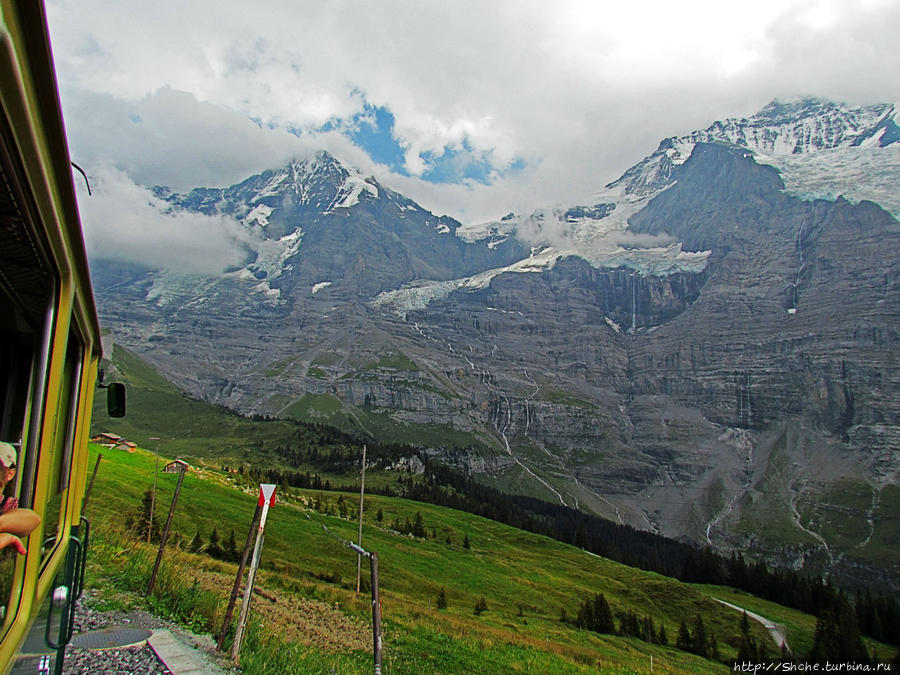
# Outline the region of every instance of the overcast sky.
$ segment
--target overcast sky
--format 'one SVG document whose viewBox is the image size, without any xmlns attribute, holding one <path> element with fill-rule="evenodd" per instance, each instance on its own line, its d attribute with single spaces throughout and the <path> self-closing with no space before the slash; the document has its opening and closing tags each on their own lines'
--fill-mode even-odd
<svg viewBox="0 0 900 675">
<path fill-rule="evenodd" d="M 92 206 L 81 206 L 89 240 L 103 231 L 96 214 L 114 209 L 113 190 L 160 184 L 183 190 L 198 186 L 226 186 L 315 149 L 325 149 L 435 212 L 474 222 L 557 204 L 586 203 L 594 193 L 653 150 L 663 138 L 703 128 L 719 118 L 750 116 L 774 98 L 818 96 L 854 103 L 900 102 L 900 3 L 895 0 L 756 0 L 745 3 L 710 0 L 608 2 L 604 0 L 261 0 L 253 5 L 216 0 L 167 1 L 47 0 L 48 16 L 72 158 L 103 186 Z"/>
</svg>

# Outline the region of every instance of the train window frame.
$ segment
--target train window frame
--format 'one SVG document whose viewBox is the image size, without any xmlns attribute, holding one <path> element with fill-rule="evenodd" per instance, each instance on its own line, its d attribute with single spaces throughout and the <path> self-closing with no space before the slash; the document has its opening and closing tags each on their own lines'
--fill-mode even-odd
<svg viewBox="0 0 900 675">
<path fill-rule="evenodd" d="M 23 487 L 30 482 L 29 473 L 21 468 L 29 464 L 29 449 L 33 444 L 29 443 L 32 424 L 36 417 L 33 413 L 35 407 L 43 404 L 45 389 L 42 374 L 46 373 L 49 363 L 49 351 L 45 336 L 46 331 L 4 330 L 4 340 L 18 342 L 16 353 L 8 354 L 10 361 L 5 364 L 7 378 L 3 384 L 5 394 L 12 389 L 14 380 L 16 390 L 9 396 L 4 395 L 2 417 L 3 439 L 11 442 L 18 451 L 17 463 L 19 470 L 13 496 L 18 497 L 20 506 L 26 507 L 31 505 L 23 501 Z M 4 639 L 13 624 L 20 605 L 24 588 L 24 573 L 25 559 L 15 553 L 12 548 L 0 552 L 5 566 L 12 562 L 9 572 L 9 590 L 3 589 L 1 600 L 4 615 L 0 619 L 0 640 Z M 51 312 L 48 321 L 53 321 L 56 312 Z"/>
<path fill-rule="evenodd" d="M 35 480 L 39 479 L 48 486 L 42 500 L 43 504 L 34 504 L 37 511 L 43 514 L 43 543 L 41 547 L 41 576 L 65 537 L 69 504 L 68 490 L 81 403 L 80 390 L 84 367 L 85 341 L 77 328 L 77 323 L 73 320 L 68 327 L 65 350 L 59 350 L 63 356 L 62 369 L 62 385 L 56 393 L 52 418 L 51 437 L 42 444 L 44 451 L 39 459 Z M 55 525 L 54 532 L 50 532 L 50 527 Z"/>
<path fill-rule="evenodd" d="M 7 355 L 15 361 L 8 369 L 5 387 L 15 384 L 16 390 L 10 397 L 4 394 L 2 408 L 2 440 L 12 443 L 18 452 L 15 491 L 20 507 L 30 508 L 33 503 L 37 463 L 43 436 L 44 407 L 47 400 L 52 354 L 58 323 L 62 284 L 59 270 L 52 262 L 49 243 L 35 226 L 40 220 L 31 192 L 26 188 L 25 172 L 10 133 L 5 110 L 0 109 L 0 223 L 0 241 L 3 245 L 0 270 L 0 294 L 7 309 L 13 310 L 3 327 L 8 337 L 19 342 L 19 353 Z M 7 603 L 0 627 L 0 643 L 6 640 L 27 597 L 26 568 L 31 557 L 32 541 L 30 537 L 26 542 L 29 556 L 16 556 L 11 575 L 9 595 L 0 600 Z M 34 538 L 40 537 L 40 528 Z"/>
<path fill-rule="evenodd" d="M 58 275 L 49 274 L 45 290 L 46 304 L 42 325 L 37 325 L 21 312 L 13 320 L 7 334 L 19 338 L 20 345 L 25 344 L 22 360 L 29 363 L 12 364 L 6 385 L 18 374 L 16 400 L 4 400 L 3 423 L 5 434 L 19 437 L 11 441 L 18 451 L 17 472 L 14 494 L 19 500 L 19 507 L 29 508 L 33 506 L 34 487 L 37 474 L 37 462 L 43 436 L 43 409 L 47 400 L 48 382 L 53 346 L 58 320 L 60 285 Z M 25 590 L 27 557 L 17 555 L 12 549 L 2 552 L 3 556 L 13 556 L 8 595 L 0 600 L 5 603 L 3 615 L 0 619 L 0 641 L 4 640 L 15 623 L 21 607 Z M 10 280 L 4 276 L 1 291 L 14 309 L 21 310 L 21 306 L 17 306 L 15 288 L 10 288 Z M 30 552 L 32 542 L 30 534 L 25 543 Z M 18 432 L 13 431 L 13 423 Z M 40 246 L 40 240 L 34 242 Z"/>
</svg>

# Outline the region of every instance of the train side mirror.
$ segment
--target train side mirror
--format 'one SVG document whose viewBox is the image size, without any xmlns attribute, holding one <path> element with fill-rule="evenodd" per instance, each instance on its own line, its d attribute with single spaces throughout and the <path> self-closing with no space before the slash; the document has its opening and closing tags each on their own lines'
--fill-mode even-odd
<svg viewBox="0 0 900 675">
<path fill-rule="evenodd" d="M 107 407 L 108 415 L 115 418 L 124 417 L 126 413 L 126 388 L 124 384 L 120 383 L 110 383 L 107 387 Z"/>
</svg>

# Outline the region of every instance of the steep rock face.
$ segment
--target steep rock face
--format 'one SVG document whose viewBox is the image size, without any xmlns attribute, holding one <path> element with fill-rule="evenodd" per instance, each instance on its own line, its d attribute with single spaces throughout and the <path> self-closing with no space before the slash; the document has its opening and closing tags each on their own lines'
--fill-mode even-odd
<svg viewBox="0 0 900 675">
<path fill-rule="evenodd" d="M 900 376 L 896 367 L 900 230 L 894 217 L 874 203 L 794 197 L 778 169 L 758 162 L 758 148 L 839 148 L 889 144 L 892 107 L 847 114 L 806 106 L 802 110 L 774 107 L 743 126 L 732 120 L 682 139 L 670 139 L 652 156 L 629 171 L 594 205 L 551 213 L 586 251 L 528 248 L 514 238 L 515 216 L 476 231 L 435 215 L 325 156 L 262 174 L 231 188 L 176 195 L 159 190 L 175 207 L 233 215 L 255 236 L 244 267 L 212 280 L 99 264 L 94 266 L 101 312 L 119 341 L 131 346 L 193 395 L 240 410 L 330 422 L 385 438 L 416 442 L 490 482 L 673 536 L 764 554 L 796 566 L 865 575 L 869 559 L 900 579 L 896 558 L 879 557 L 877 544 L 895 535 L 881 513 L 900 470 Z M 651 242 L 646 248 L 621 245 L 623 228 Z M 404 289 L 400 302 L 380 304 L 378 297 Z"/>
<path fill-rule="evenodd" d="M 707 247 L 711 231 L 718 230 L 710 279 L 691 311 L 693 321 L 677 320 L 635 341 L 632 356 L 639 389 L 673 393 L 691 393 L 719 423 L 759 429 L 787 415 L 808 414 L 831 433 L 845 434 L 860 414 L 870 422 L 897 418 L 889 366 L 897 339 L 896 320 L 900 299 L 897 293 L 897 262 L 883 259 L 885 250 L 898 250 L 900 230 L 892 217 L 874 204 L 852 205 L 845 200 L 802 202 L 777 192 L 777 182 L 762 190 L 772 177 L 746 157 L 722 161 L 723 150 L 700 146 L 682 172 L 689 175 L 695 161 L 715 168 L 716 176 L 703 180 L 685 179 L 659 196 L 633 220 L 636 231 L 667 231 L 685 239 L 688 246 Z M 746 168 L 755 169 L 763 179 L 752 183 Z M 686 208 L 688 202 L 705 204 L 700 213 Z M 879 270 L 872 270 L 869 260 L 884 260 Z M 706 188 L 713 181 L 717 189 Z"/>
</svg>

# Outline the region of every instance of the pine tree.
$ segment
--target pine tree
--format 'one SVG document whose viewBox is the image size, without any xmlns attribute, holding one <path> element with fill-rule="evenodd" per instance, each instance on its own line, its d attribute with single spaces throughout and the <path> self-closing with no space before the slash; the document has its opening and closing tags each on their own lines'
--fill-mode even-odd
<svg viewBox="0 0 900 675">
<path fill-rule="evenodd" d="M 637 615 L 632 611 L 630 610 L 619 614 L 620 621 L 618 634 L 627 637 L 640 637 L 641 632 Z"/>
<path fill-rule="evenodd" d="M 856 620 L 855 612 L 851 611 L 846 600 L 839 601 L 837 610 L 829 609 L 825 610 L 817 621 L 813 647 L 810 656 L 811 660 L 819 662 L 866 662 L 870 659 L 862 639 Z"/>
<path fill-rule="evenodd" d="M 437 598 L 436 607 L 440 610 L 447 609 L 448 605 L 447 597 L 446 592 L 444 587 L 441 587 Z"/>
<path fill-rule="evenodd" d="M 466 549 L 470 549 L 470 542 L 468 536 L 466 532 L 463 543 L 463 548 Z"/>
<path fill-rule="evenodd" d="M 615 634 L 615 623 L 612 611 L 604 595 L 602 594 L 596 594 L 593 599 L 587 598 L 582 602 L 575 620 L 576 626 L 582 629 L 590 630 L 595 632 L 609 634 Z"/>
<path fill-rule="evenodd" d="M 692 651 L 693 642 L 691 634 L 684 620 L 682 619 L 679 626 L 678 635 L 676 641 L 676 647 L 681 650 L 686 651 Z"/>
<path fill-rule="evenodd" d="M 692 634 L 692 648 L 690 651 L 702 657 L 707 658 L 709 657 L 710 648 L 705 625 L 700 614 L 696 614 L 694 621 L 694 628 Z"/>
<path fill-rule="evenodd" d="M 233 562 L 238 562 L 240 558 L 240 552 L 237 545 L 234 529 L 232 527 L 228 540 L 227 540 L 223 550 L 223 558 L 228 561 Z"/>
<path fill-rule="evenodd" d="M 425 538 L 427 535 L 424 524 L 423 518 L 421 512 L 416 511 L 415 518 L 411 528 L 411 533 L 416 537 L 421 538 Z"/>
<path fill-rule="evenodd" d="M 593 615 L 593 604 L 587 599 L 581 603 L 578 614 L 576 615 L 575 624 L 579 629 L 593 630 L 595 623 Z"/>
<path fill-rule="evenodd" d="M 592 629 L 597 632 L 609 634 L 614 633 L 615 629 L 613 614 L 605 597 L 602 593 L 596 595 L 594 601 L 594 613 L 595 627 Z"/>
<path fill-rule="evenodd" d="M 159 542 L 162 528 L 159 519 L 158 514 L 153 513 L 151 519 L 151 510 L 154 505 L 153 489 L 149 486 L 142 497 L 141 503 L 136 512 L 129 516 L 126 521 L 126 527 L 142 539 L 147 540 L 149 534 L 149 540 L 153 542 Z"/>
<path fill-rule="evenodd" d="M 219 536 L 216 528 L 214 527 L 210 535 L 209 543 L 207 547 L 207 552 L 211 557 L 219 559 L 222 558 L 223 551 L 219 542 Z"/>
<path fill-rule="evenodd" d="M 190 541 L 188 545 L 188 551 L 194 553 L 198 553 L 202 551 L 203 545 L 203 539 L 201 531 L 199 527 L 198 528 L 195 535 Z"/>
</svg>

